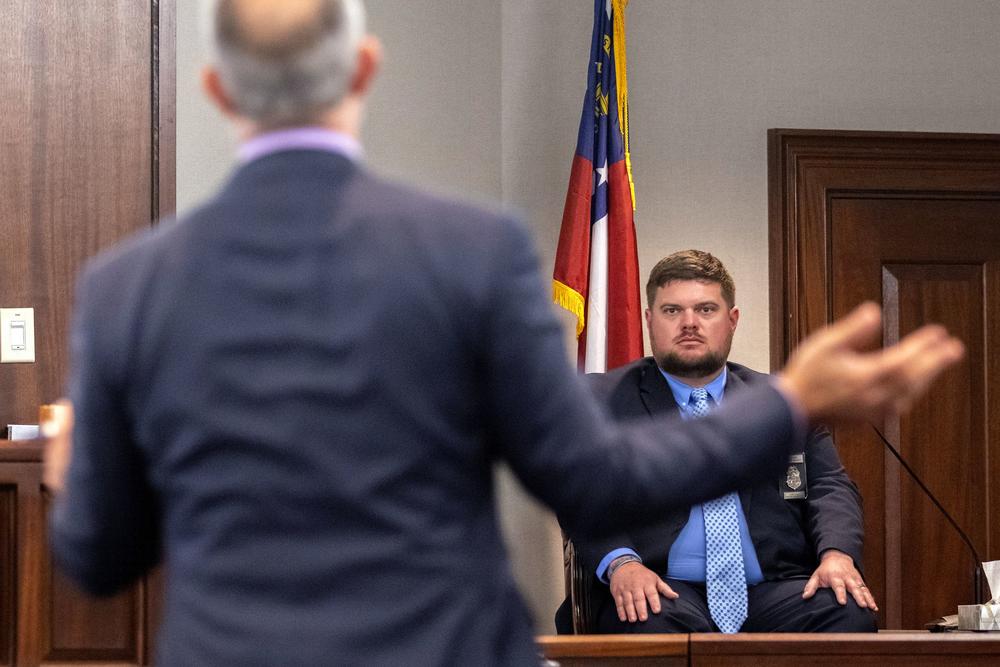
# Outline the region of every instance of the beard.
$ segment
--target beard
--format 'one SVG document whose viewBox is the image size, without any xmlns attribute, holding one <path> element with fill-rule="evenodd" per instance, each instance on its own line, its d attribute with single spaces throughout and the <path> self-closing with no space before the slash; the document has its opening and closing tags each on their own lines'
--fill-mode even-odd
<svg viewBox="0 0 1000 667">
<path fill-rule="evenodd" d="M 725 363 L 728 355 L 728 351 L 710 351 L 697 358 L 691 359 L 685 359 L 672 352 L 657 358 L 657 363 L 662 370 L 671 375 L 683 378 L 701 378 L 712 374 L 721 369 Z"/>
</svg>

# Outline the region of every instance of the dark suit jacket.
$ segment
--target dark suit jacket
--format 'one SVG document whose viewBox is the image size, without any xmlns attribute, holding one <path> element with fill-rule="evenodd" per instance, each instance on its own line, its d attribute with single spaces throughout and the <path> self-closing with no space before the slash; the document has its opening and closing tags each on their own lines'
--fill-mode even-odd
<svg viewBox="0 0 1000 667">
<path fill-rule="evenodd" d="M 860 570 L 862 554 L 863 521 L 858 490 L 843 469 L 831 437 L 825 429 L 812 430 L 797 449 L 805 452 L 808 495 L 805 500 L 784 500 L 779 490 L 779 474 L 739 488 L 739 496 L 765 581 L 810 576 L 818 564 L 818 555 L 826 549 L 837 549 L 851 556 Z M 652 358 L 646 358 L 607 374 L 590 376 L 593 390 L 619 420 L 670 414 L 680 420 L 680 412 L 670 388 Z M 593 573 L 604 556 L 616 547 L 628 547 L 639 553 L 647 567 L 662 575 L 667 572 L 669 551 L 689 517 L 690 506 L 676 508 L 648 525 L 606 538 L 575 541 L 585 572 Z M 729 362 L 724 404 L 755 386 L 768 383 L 767 376 Z M 595 611 L 603 604 L 613 604 L 608 586 L 592 576 L 591 598 Z M 744 446 L 759 446 L 749 434 Z"/>
<path fill-rule="evenodd" d="M 113 593 L 165 558 L 168 581 L 158 654 L 161 665 L 526 664 L 536 663 L 531 620 L 512 580 L 495 515 L 492 467 L 504 459 L 528 489 L 577 528 L 611 529 L 622 515 L 646 522 L 667 508 L 713 497 L 755 476 L 775 476 L 795 441 L 793 417 L 783 397 L 767 387 L 726 404 L 757 417 L 748 423 L 722 413 L 669 433 L 649 421 L 626 428 L 611 426 L 568 364 L 559 326 L 541 284 L 529 233 L 519 222 L 383 182 L 340 156 L 314 151 L 289 151 L 262 158 L 240 168 L 219 195 L 178 223 L 166 223 L 93 261 L 79 283 L 73 333 L 74 363 L 70 392 L 78 410 L 73 461 L 50 523 L 53 549 L 64 569 L 91 592 Z M 736 444 L 745 430 L 758 431 L 759 448 Z"/>
</svg>

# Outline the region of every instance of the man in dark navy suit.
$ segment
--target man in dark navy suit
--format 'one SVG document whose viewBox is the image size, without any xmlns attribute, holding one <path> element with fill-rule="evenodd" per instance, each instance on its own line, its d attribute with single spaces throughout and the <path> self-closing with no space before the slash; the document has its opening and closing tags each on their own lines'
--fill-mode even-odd
<svg viewBox="0 0 1000 667">
<path fill-rule="evenodd" d="M 878 309 L 869 304 L 802 347 L 778 382 L 750 389 L 707 418 L 678 426 L 649 420 L 624 428 L 609 423 L 569 366 L 559 327 L 542 288 L 529 232 L 515 220 L 390 184 L 366 170 L 358 139 L 366 93 L 379 63 L 379 43 L 366 34 L 359 0 L 220 0 L 212 10 L 215 64 L 205 71 L 205 89 L 244 134 L 240 166 L 219 193 L 180 221 L 166 222 L 93 260 L 78 283 L 70 395 L 76 411 L 72 456 L 50 520 L 53 551 L 66 572 L 93 593 L 112 594 L 164 560 L 168 579 L 157 661 L 162 665 L 529 664 L 536 660 L 531 621 L 509 571 L 494 508 L 493 464 L 505 460 L 528 489 L 580 531 L 610 530 L 626 515 L 640 522 L 779 472 L 808 420 L 852 413 L 876 415 L 903 406 L 963 350 L 939 328 L 927 328 L 891 352 L 857 354 L 879 331 Z M 57 439 L 48 459 L 47 480 L 61 487 L 69 440 Z M 747 431 L 757 432 L 758 448 L 740 445 Z"/>
<path fill-rule="evenodd" d="M 723 609 L 712 609 L 709 592 L 713 584 L 706 549 L 717 530 L 707 518 L 716 509 L 711 503 L 675 508 L 650 524 L 604 538 L 576 541 L 581 564 L 591 576 L 591 603 L 595 633 L 640 633 L 742 631 L 757 632 L 875 631 L 876 604 L 860 573 L 863 527 L 859 493 L 843 469 L 828 430 L 816 427 L 796 447 L 786 468 L 772 478 L 761 478 L 733 493 L 733 545 L 739 555 L 731 563 L 747 592 L 740 596 L 738 617 L 726 627 Z M 690 249 L 663 258 L 652 270 L 648 282 L 646 319 L 653 356 L 593 379 L 594 390 L 616 418 L 624 420 L 664 415 L 693 419 L 699 388 L 709 409 L 768 380 L 767 376 L 727 360 L 740 314 L 735 304 L 735 284 L 723 264 L 709 253 Z M 567 602 L 559 615 L 561 630 L 568 631 Z M 754 446 L 750 433 L 746 446 Z"/>
</svg>

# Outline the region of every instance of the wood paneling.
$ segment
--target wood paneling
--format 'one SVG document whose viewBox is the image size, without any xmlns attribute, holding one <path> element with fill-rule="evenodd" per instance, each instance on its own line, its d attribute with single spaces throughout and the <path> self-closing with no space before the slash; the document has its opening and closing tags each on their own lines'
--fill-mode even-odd
<svg viewBox="0 0 1000 667">
<path fill-rule="evenodd" d="M 654 634 L 650 635 L 576 635 L 542 636 L 537 638 L 539 649 L 547 659 L 555 661 L 562 667 L 571 667 L 595 665 L 612 665 L 620 667 L 661 666 L 687 666 L 689 662 L 688 650 L 689 634 Z"/>
<path fill-rule="evenodd" d="M 40 479 L 41 471 L 40 450 L 37 445 L 14 446 L 0 442 L 0 488 L 4 489 L 8 507 L 12 508 L 10 519 L 13 523 L 8 533 L 12 538 L 12 548 L 4 549 L 0 554 L 6 561 L 0 565 L 0 571 L 13 572 L 13 580 L 10 591 L 13 609 L 10 625 L 13 632 L 10 665 L 39 665 L 42 659 L 40 624 L 42 603 L 41 597 L 42 565 L 44 546 L 43 529 L 44 521 Z"/>
<path fill-rule="evenodd" d="M 167 218 L 176 212 L 176 94 L 177 89 L 176 52 L 176 0 L 153 0 L 155 20 L 154 88 L 156 92 L 153 107 L 156 132 L 153 140 L 156 194 L 152 207 L 152 215 L 158 219 Z M 157 570 L 147 577 L 144 587 L 140 590 L 143 609 L 142 620 L 139 636 L 144 664 L 153 663 L 155 645 L 154 638 L 161 621 L 163 595 L 165 582 L 162 570 Z"/>
<path fill-rule="evenodd" d="M 690 666 L 697 667 L 745 666 L 794 667 L 821 665 L 837 667 L 858 665 L 912 667 L 936 667 L 947 665 L 994 665 L 1000 657 L 1000 640 L 994 635 L 960 634 L 898 633 L 872 634 L 755 634 L 722 635 L 718 634 L 692 634 L 690 642 Z"/>
<path fill-rule="evenodd" d="M 0 619 L 11 619 L 7 622 L 0 622 L 0 664 L 5 665 L 13 664 L 15 637 L 15 623 L 11 621 L 16 618 L 16 546 L 17 542 L 16 501 L 16 486 L 0 482 Z"/>
<path fill-rule="evenodd" d="M 155 133 L 153 139 L 153 167 L 155 171 L 155 197 L 151 211 L 154 218 L 159 219 L 173 215 L 176 208 L 176 68 L 176 9 L 175 0 L 153 0 L 155 46 L 153 75 L 155 94 L 153 108 Z"/>
<path fill-rule="evenodd" d="M 95 599 L 81 592 L 47 559 L 43 567 L 47 575 L 41 593 L 42 600 L 50 602 L 43 606 L 43 654 L 46 661 L 64 662 L 79 661 L 111 661 L 135 664 L 141 662 L 138 647 L 139 626 L 143 615 L 139 602 L 140 587 L 136 587 L 118 596 L 104 599 Z"/>
<path fill-rule="evenodd" d="M 38 405 L 58 398 L 63 392 L 68 363 L 66 338 L 75 276 L 83 261 L 127 234 L 151 224 L 153 191 L 152 71 L 154 14 L 152 3 L 129 0 L 7 0 L 0 35 L 3 72 L 0 100 L 0 216 L 0 306 L 36 308 L 36 364 L 0 364 L 0 423 L 36 423 Z M 173 156 L 160 151 L 160 163 L 173 162 Z"/>
<path fill-rule="evenodd" d="M 984 425 L 985 386 L 982 371 L 985 350 L 983 315 L 990 302 L 983 297 L 983 265 L 914 265 L 888 265 L 884 267 L 885 343 L 895 343 L 901 333 L 910 332 L 926 321 L 941 322 L 966 343 L 969 354 L 963 364 L 942 376 L 933 394 L 920 400 L 909 415 L 888 425 L 903 448 L 900 452 L 976 545 L 989 544 L 988 518 L 980 512 L 987 506 L 987 446 Z M 898 558 L 888 559 L 888 563 L 900 565 L 886 573 L 895 579 L 900 617 L 917 623 L 931 619 L 949 609 L 955 599 L 975 600 L 976 561 L 951 525 L 941 520 L 939 512 L 913 484 L 901 484 L 893 499 L 899 521 L 886 521 L 885 533 L 898 543 Z M 915 589 L 903 578 L 915 576 L 936 584 Z M 902 479 L 895 460 L 883 457 L 884 465 L 893 477 Z"/>
<path fill-rule="evenodd" d="M 940 379 L 932 394 L 921 400 L 905 418 L 888 421 L 883 427 L 891 442 L 895 442 L 910 465 L 985 554 L 991 540 L 985 510 L 989 508 L 987 477 L 989 454 L 985 424 L 987 388 L 983 370 L 987 362 L 984 319 L 1000 317 L 998 296 L 990 299 L 983 286 L 990 252 L 1000 255 L 1000 249 L 979 248 L 992 232 L 1000 238 L 1000 206 L 996 201 L 941 194 L 938 199 L 919 199 L 881 194 L 842 193 L 831 196 L 828 203 L 832 262 L 833 316 L 841 316 L 861 300 L 881 301 L 884 306 L 884 341 L 889 345 L 926 322 L 940 322 L 967 344 L 967 359 Z M 885 589 L 873 587 L 883 604 L 889 627 L 918 627 L 957 604 L 973 602 L 976 564 L 961 538 L 887 452 L 883 452 L 876 435 L 863 429 L 848 441 L 853 447 L 844 453 L 845 464 L 859 475 L 869 512 L 867 561 L 883 564 Z M 934 586 L 908 587 L 910 581 L 934 581 Z M 943 263 L 957 260 L 970 262 L 966 264 Z"/>
<path fill-rule="evenodd" d="M 930 395 L 917 404 L 908 416 L 878 425 L 970 537 L 984 559 L 1000 558 L 1000 524 L 988 518 L 1000 510 L 995 481 L 1000 470 L 1000 341 L 996 334 L 1000 327 L 1000 136 L 771 131 L 769 152 L 771 230 L 772 366 L 779 366 L 795 343 L 865 299 L 884 303 L 884 343 L 891 343 L 926 322 L 941 322 L 967 344 L 967 359 L 943 376 Z M 955 612 L 957 605 L 977 601 L 975 560 L 957 534 L 883 447 L 870 426 L 836 426 L 834 435 L 846 467 L 863 492 L 865 520 L 865 575 L 881 604 L 880 624 L 890 628 L 918 628 L 937 616 Z"/>
<path fill-rule="evenodd" d="M 0 31 L 0 169 L 0 306 L 35 308 L 36 363 L 0 365 L 0 425 L 37 422 L 38 406 L 63 395 L 69 364 L 67 335 L 76 275 L 85 261 L 103 248 L 173 212 L 175 201 L 175 123 L 176 117 L 175 0 L 7 0 Z M 45 499 L 40 488 L 37 449 L 26 460 L 15 460 L 22 447 L 0 442 L 0 464 L 5 485 L 0 490 L 0 530 L 0 568 L 0 664 L 35 665 L 43 662 L 148 664 L 152 650 L 148 637 L 157 626 L 160 583 L 156 577 L 151 591 L 146 583 L 110 600 L 97 601 L 81 594 L 50 565 L 44 533 Z"/>
<path fill-rule="evenodd" d="M 558 662 L 562 667 L 664 665 L 686 665 L 701 667 L 745 665 L 755 667 L 761 665 L 799 667 L 803 665 L 865 665 L 886 666 L 995 665 L 1000 658 L 1000 638 L 995 634 L 960 633 L 950 634 L 932 634 L 925 632 L 884 632 L 876 634 L 714 634 L 542 636 L 537 638 L 539 649 L 546 658 Z"/>
<path fill-rule="evenodd" d="M 0 441 L 0 524 L 5 530 L 0 536 L 0 613 L 12 622 L 2 624 L 0 642 L 0 664 L 31 666 L 46 663 L 140 665 L 148 664 L 149 636 L 157 627 L 149 621 L 146 609 L 159 607 L 159 585 L 151 586 L 149 580 L 159 576 L 152 575 L 131 590 L 110 599 L 95 600 L 82 593 L 57 570 L 48 554 L 45 527 L 48 498 L 41 485 L 41 464 L 42 444 L 37 442 L 15 443 Z"/>
</svg>

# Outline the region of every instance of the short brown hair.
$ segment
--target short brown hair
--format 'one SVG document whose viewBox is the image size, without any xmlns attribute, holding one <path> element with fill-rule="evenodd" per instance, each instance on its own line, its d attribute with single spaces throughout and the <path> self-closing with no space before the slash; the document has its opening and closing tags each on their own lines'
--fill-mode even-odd
<svg viewBox="0 0 1000 667">
<path fill-rule="evenodd" d="M 735 285 L 733 279 L 720 260 L 707 252 L 691 249 L 674 253 L 660 260 L 651 271 L 646 287 L 647 306 L 652 308 L 657 290 L 670 282 L 677 280 L 692 280 L 717 283 L 721 285 L 721 294 L 730 309 L 735 305 Z"/>
</svg>

